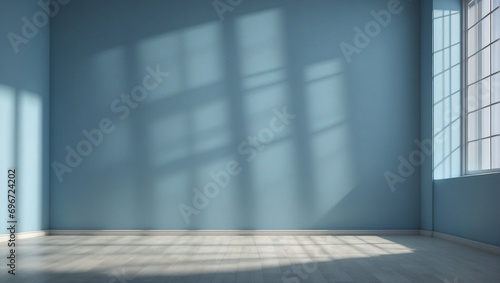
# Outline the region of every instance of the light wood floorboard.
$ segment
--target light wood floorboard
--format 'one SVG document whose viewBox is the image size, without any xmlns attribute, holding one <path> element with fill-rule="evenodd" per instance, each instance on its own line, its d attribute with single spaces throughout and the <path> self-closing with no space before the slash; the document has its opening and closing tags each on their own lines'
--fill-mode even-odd
<svg viewBox="0 0 500 283">
<path fill-rule="evenodd" d="M 0 282 L 54 283 L 61 282 L 93 282 L 116 283 L 139 282 L 164 282 L 209 283 L 222 282 L 255 283 L 278 282 L 283 283 L 322 282 L 417 282 L 432 283 L 487 282 L 500 283 L 500 256 L 444 240 L 420 236 L 260 236 L 213 236 L 209 235 L 191 236 L 50 236 L 18 240 L 16 276 L 7 275 L 6 257 L 2 255 L 2 270 Z M 7 248 L 5 244 L 1 251 L 7 256 Z"/>
</svg>

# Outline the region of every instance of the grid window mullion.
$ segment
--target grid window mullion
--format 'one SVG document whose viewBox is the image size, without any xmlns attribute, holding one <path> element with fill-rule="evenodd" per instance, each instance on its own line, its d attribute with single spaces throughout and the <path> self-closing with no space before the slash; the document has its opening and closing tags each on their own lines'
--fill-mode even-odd
<svg viewBox="0 0 500 283">
<path fill-rule="evenodd" d="M 500 167 L 496 167 L 495 156 L 499 151 L 495 150 L 495 142 L 500 135 L 496 131 L 495 117 L 499 117 L 500 114 L 496 113 L 500 107 L 495 107 L 499 102 L 494 99 L 494 76 L 500 73 L 493 67 L 493 61 L 496 55 L 494 47 L 499 40 L 494 33 L 496 28 L 494 24 L 496 20 L 495 16 L 500 8 L 493 5 L 493 1 L 463 1 L 465 14 L 463 18 L 465 22 L 464 37 L 464 63 L 465 68 L 464 77 L 464 106 L 465 112 L 463 133 L 465 142 L 464 149 L 465 156 L 464 161 L 466 174 L 498 171 Z M 473 98 L 475 104 L 468 105 Z M 474 52 L 469 55 L 469 51 Z"/>
<path fill-rule="evenodd" d="M 494 51 L 492 47 L 493 34 L 492 32 L 493 30 L 492 22 L 494 21 L 493 16 L 492 9 L 493 3 L 490 2 L 490 11 L 488 15 L 490 17 L 489 38 L 490 44 L 489 42 L 490 48 L 490 69 L 489 73 L 490 77 L 488 80 L 489 84 L 489 93 L 490 97 L 489 104 L 491 105 L 492 100 L 491 95 L 491 83 L 492 65 L 491 63 L 494 57 L 493 51 L 494 53 Z M 490 128 L 489 133 L 490 137 L 488 141 L 489 145 L 490 161 L 489 168 L 487 169 L 493 169 L 493 159 L 491 156 L 492 152 L 493 154 L 492 147 L 492 140 L 491 136 L 493 135 L 492 122 L 493 110 L 495 109 L 492 107 L 490 107 L 489 124 Z"/>
</svg>

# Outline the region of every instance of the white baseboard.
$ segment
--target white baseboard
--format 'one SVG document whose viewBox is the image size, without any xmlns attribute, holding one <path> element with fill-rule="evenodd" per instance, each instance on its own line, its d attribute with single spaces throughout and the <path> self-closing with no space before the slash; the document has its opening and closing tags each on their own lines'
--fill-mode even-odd
<svg viewBox="0 0 500 283">
<path fill-rule="evenodd" d="M 417 230 L 50 230 L 48 235 L 73 236 L 149 236 L 169 236 L 192 235 L 234 236 L 251 236 L 249 235 L 262 236 L 272 235 L 281 236 L 310 236 L 333 235 L 377 235 L 381 236 L 398 235 L 418 235 L 419 231 Z"/>
<path fill-rule="evenodd" d="M 500 255 L 500 247 L 468 239 L 444 233 L 434 231 L 433 233 L 432 231 L 432 237 L 438 238 L 449 241 L 468 246 L 481 250 L 492 253 Z"/>
<path fill-rule="evenodd" d="M 16 233 L 16 240 L 19 240 L 31 238 L 45 236 L 49 235 L 49 232 L 46 230 L 41 230 L 37 231 L 33 231 Z M 1 235 L 0 236 L 0 242 L 4 242 L 9 240 L 10 236 L 10 234 L 3 234 Z"/>
</svg>

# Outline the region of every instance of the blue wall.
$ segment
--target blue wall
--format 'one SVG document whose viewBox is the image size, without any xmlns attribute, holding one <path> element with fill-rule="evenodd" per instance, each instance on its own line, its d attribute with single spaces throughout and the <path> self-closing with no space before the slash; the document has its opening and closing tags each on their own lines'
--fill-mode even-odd
<svg viewBox="0 0 500 283">
<path fill-rule="evenodd" d="M 487 174 L 489 175 L 472 176 L 441 180 L 436 180 L 434 184 L 435 196 L 435 231 L 450 234 L 469 239 L 494 245 L 500 246 L 500 174 Z"/>
<path fill-rule="evenodd" d="M 29 1 L 1 0 L 0 6 L 0 81 L 0 183 L 4 186 L 0 195 L 0 203 L 7 204 L 7 169 L 16 168 L 16 200 L 17 232 L 34 231 L 48 228 L 48 201 L 49 169 L 48 165 L 49 111 L 49 32 L 48 17 L 35 0 Z M 2 205 L 0 216 L 1 223 L 6 223 L 8 218 L 6 205 Z M 42 15 L 37 27 L 34 25 L 32 17 L 38 13 L 44 13 L 46 21 Z M 5 234 L 6 230 L 2 229 L 0 233 Z M 23 36 L 23 28 L 25 33 L 29 36 Z M 27 20 L 28 24 L 24 23 L 23 18 Z"/>
<path fill-rule="evenodd" d="M 416 147 L 414 140 L 420 137 L 419 76 L 419 4 L 401 0 L 402 13 L 392 15 L 391 21 L 365 47 L 359 48 L 348 63 L 339 45 L 343 42 L 354 45 L 355 26 L 363 28 L 374 19 L 370 12 L 386 10 L 388 1 L 246 1 L 223 14 L 220 20 L 210 1 L 72 1 L 51 23 L 51 157 L 50 229 L 419 229 L 419 169 L 397 184 L 393 193 L 384 176 L 387 171 L 396 172 L 401 158 L 405 159 Z M 192 192 L 214 184 L 210 175 L 234 164 L 238 162 L 235 176 L 230 176 L 229 183 L 207 199 Z M 170 73 L 142 97 L 139 92 L 144 79 L 151 84 L 148 67 Z M 93 147 L 81 131 L 98 128 L 101 123 L 109 133 L 95 133 Z M 275 111 L 285 108 L 296 117 L 285 123 L 277 118 Z M 126 105 L 126 94 L 136 90 L 140 101 Z M 247 137 L 260 135 L 262 145 L 251 147 Z M 79 146 L 85 156 L 65 158 Z M 180 212 L 179 205 L 188 216 L 189 224 Z"/>
<path fill-rule="evenodd" d="M 433 28 L 433 1 L 420 1 L 420 67 L 420 98 L 421 114 L 420 118 L 421 128 L 421 135 L 422 139 L 432 139 L 433 127 L 432 129 L 433 93 L 432 75 L 433 73 L 432 44 Z M 433 231 L 433 163 L 430 157 L 420 168 L 420 179 L 421 183 L 420 194 L 420 230 Z"/>
</svg>

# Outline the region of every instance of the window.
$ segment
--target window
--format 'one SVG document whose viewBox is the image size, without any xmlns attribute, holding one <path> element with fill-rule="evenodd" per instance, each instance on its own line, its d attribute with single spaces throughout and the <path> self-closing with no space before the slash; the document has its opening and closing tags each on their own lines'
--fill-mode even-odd
<svg viewBox="0 0 500 283">
<path fill-rule="evenodd" d="M 500 6 L 500 0 L 464 0 L 464 28 L 465 32 L 464 49 L 464 71 L 463 78 L 465 83 L 464 88 L 464 124 L 463 137 L 465 174 L 471 174 L 500 171 Z"/>
</svg>

